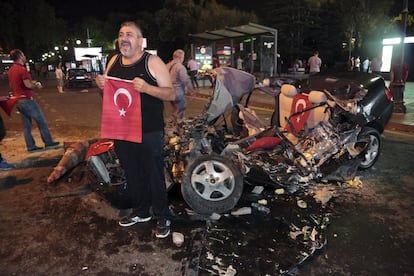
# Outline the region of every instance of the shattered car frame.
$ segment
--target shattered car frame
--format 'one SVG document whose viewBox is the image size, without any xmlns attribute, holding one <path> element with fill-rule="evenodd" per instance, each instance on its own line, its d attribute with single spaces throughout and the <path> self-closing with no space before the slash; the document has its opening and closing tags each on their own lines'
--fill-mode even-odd
<svg viewBox="0 0 414 276">
<path fill-rule="evenodd" d="M 228 126 L 195 124 L 191 123 L 182 129 L 183 133 L 192 133 L 196 128 L 199 133 L 186 139 L 182 135 L 173 141 L 191 141 L 192 146 L 181 152 L 185 158 L 174 168 L 181 168 L 181 173 L 172 175 L 180 183 L 183 197 L 189 206 L 199 213 L 206 214 L 227 212 L 236 205 L 242 194 L 244 184 L 267 185 L 274 187 L 283 187 L 291 194 L 318 182 L 335 181 L 343 182 L 354 178 L 358 169 L 371 168 L 379 156 L 381 145 L 381 134 L 392 113 L 392 102 L 382 78 L 375 75 L 366 74 L 365 76 L 340 75 L 319 76 L 308 80 L 300 85 L 300 95 L 315 101 L 296 112 L 291 112 L 284 129 L 275 125 L 267 127 L 265 130 L 241 139 L 228 138 Z M 291 124 L 299 117 L 308 118 L 319 112 L 326 118 L 320 121 L 314 120 L 312 125 L 305 118 L 301 129 L 296 129 L 297 125 Z M 207 111 L 207 117 L 211 119 L 218 118 Z M 239 105 L 239 111 L 244 112 L 243 107 Z M 220 106 L 224 103 L 221 97 Z M 231 107 L 230 103 L 225 109 Z"/>
<path fill-rule="evenodd" d="M 381 147 L 381 134 L 392 113 L 392 100 L 382 78 L 372 74 L 354 75 L 318 75 L 301 82 L 283 81 L 271 89 L 257 85 L 254 75 L 232 68 L 221 68 L 216 70 L 215 86 L 204 113 L 194 118 L 167 122 L 165 129 L 164 153 L 165 175 L 167 190 L 176 184 L 180 185 L 182 195 L 186 203 L 196 212 L 201 214 L 224 213 L 235 207 L 241 197 L 245 184 L 275 187 L 282 187 L 291 194 L 304 189 L 315 183 L 330 181 L 343 182 L 353 178 L 359 169 L 366 169 L 372 167 L 378 159 Z M 113 150 L 107 149 L 98 155 L 88 158 L 89 165 L 102 183 L 119 186 L 123 189 L 125 185 L 119 163 L 112 156 Z M 275 98 L 275 110 L 270 125 L 264 124 L 248 107 L 248 100 L 257 88 Z M 240 103 L 247 97 L 245 104 Z"/>
</svg>

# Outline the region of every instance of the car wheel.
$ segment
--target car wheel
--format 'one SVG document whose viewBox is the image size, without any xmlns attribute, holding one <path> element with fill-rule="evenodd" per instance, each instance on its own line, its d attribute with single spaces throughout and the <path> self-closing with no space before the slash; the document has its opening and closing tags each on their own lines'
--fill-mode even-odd
<svg viewBox="0 0 414 276">
<path fill-rule="evenodd" d="M 381 142 L 380 134 L 376 129 L 369 127 L 367 127 L 362 129 L 361 133 L 359 135 L 360 138 L 369 140 L 368 141 L 368 145 L 367 145 L 365 150 L 364 151 L 362 160 L 360 165 L 359 166 L 360 169 L 367 169 L 373 166 L 377 160 L 380 154 Z"/>
<path fill-rule="evenodd" d="M 214 155 L 204 155 L 196 158 L 186 167 L 183 178 L 183 182 L 181 188 L 182 195 L 187 204 L 196 212 L 202 214 L 223 213 L 232 209 L 238 203 L 243 191 L 243 178 L 238 168 L 230 160 L 220 156 Z"/>
</svg>

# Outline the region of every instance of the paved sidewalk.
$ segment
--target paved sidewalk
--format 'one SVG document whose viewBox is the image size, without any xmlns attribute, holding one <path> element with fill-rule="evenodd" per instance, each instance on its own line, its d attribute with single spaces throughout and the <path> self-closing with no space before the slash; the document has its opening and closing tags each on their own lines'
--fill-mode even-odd
<svg viewBox="0 0 414 276">
<path fill-rule="evenodd" d="M 391 130 L 407 132 L 414 133 L 414 82 L 407 82 L 405 87 L 404 96 L 404 104 L 406 107 L 406 113 L 393 113 L 392 117 L 386 127 L 386 129 Z M 389 83 L 387 80 L 387 86 Z"/>
</svg>

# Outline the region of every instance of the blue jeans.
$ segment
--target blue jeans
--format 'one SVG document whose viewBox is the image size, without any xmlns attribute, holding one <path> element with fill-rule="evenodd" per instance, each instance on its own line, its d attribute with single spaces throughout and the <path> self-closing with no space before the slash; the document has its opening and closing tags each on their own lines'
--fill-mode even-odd
<svg viewBox="0 0 414 276">
<path fill-rule="evenodd" d="M 43 114 L 39 106 L 34 99 L 22 99 L 17 102 L 16 107 L 19 112 L 20 112 L 24 130 L 24 134 L 27 150 L 33 150 L 36 146 L 34 139 L 31 132 L 32 130 L 32 119 L 36 122 L 40 132 L 42 140 L 46 146 L 51 145 L 53 142 L 52 138 L 50 134 L 49 129 Z"/>
</svg>

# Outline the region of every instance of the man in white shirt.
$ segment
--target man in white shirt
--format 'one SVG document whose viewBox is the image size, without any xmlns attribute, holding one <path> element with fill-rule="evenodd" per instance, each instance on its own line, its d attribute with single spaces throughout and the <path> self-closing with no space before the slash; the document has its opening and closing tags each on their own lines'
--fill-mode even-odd
<svg viewBox="0 0 414 276">
<path fill-rule="evenodd" d="M 308 65 L 310 69 L 309 72 L 310 74 L 314 74 L 320 72 L 320 68 L 322 63 L 321 59 L 319 57 L 319 52 L 317 51 L 315 51 L 313 56 L 311 56 L 308 60 Z"/>
</svg>

